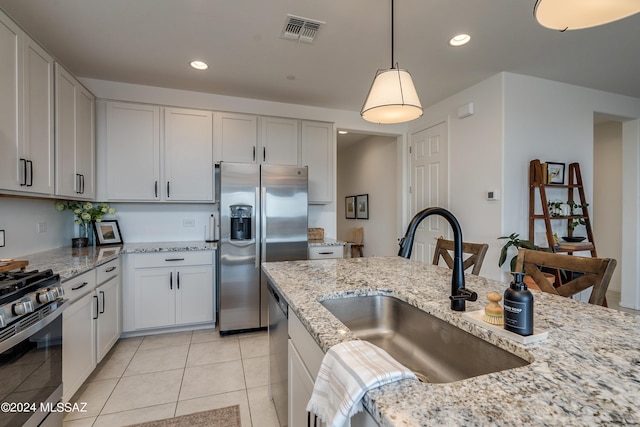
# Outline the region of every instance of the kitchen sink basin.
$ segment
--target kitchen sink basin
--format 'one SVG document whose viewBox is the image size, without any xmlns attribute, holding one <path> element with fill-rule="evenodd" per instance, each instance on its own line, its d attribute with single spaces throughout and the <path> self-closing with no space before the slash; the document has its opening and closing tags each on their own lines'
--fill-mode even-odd
<svg viewBox="0 0 640 427">
<path fill-rule="evenodd" d="M 528 365 L 527 361 L 394 297 L 379 295 L 340 298 L 321 301 L 324 306 L 359 338 L 370 342 L 383 349 L 403 365 L 412 370 L 421 381 L 432 383 L 448 383 L 490 373 Z"/>
</svg>

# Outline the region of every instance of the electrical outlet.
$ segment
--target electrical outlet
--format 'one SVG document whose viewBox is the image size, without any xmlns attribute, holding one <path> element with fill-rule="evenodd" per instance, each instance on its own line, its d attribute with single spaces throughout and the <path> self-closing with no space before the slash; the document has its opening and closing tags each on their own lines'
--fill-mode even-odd
<svg viewBox="0 0 640 427">
<path fill-rule="evenodd" d="M 0 247 L 4 247 L 5 245 L 5 230 L 0 230 Z"/>
<path fill-rule="evenodd" d="M 39 222 L 37 225 L 37 232 L 40 233 L 46 233 L 47 231 L 47 223 L 45 222 Z"/>
<path fill-rule="evenodd" d="M 195 227 L 195 219 L 183 219 L 183 227 Z"/>
</svg>

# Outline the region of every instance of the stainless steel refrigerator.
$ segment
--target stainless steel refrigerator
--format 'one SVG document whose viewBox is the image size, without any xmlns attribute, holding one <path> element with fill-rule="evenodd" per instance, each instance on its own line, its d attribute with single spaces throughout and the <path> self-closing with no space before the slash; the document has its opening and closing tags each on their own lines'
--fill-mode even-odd
<svg viewBox="0 0 640 427">
<path fill-rule="evenodd" d="M 219 172 L 220 197 L 219 201 L 220 234 L 219 325 L 220 333 L 224 334 L 268 327 L 268 295 L 266 277 L 260 268 L 261 262 L 307 259 L 308 207 L 308 178 L 307 167 L 249 164 L 221 162 Z"/>
</svg>

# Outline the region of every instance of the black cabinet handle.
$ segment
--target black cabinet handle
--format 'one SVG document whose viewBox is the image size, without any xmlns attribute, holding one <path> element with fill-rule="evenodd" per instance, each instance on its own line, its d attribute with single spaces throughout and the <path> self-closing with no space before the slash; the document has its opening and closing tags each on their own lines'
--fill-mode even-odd
<svg viewBox="0 0 640 427">
<path fill-rule="evenodd" d="M 76 173 L 76 192 L 77 194 L 81 194 L 81 175 Z"/>
<path fill-rule="evenodd" d="M 27 160 L 22 158 L 19 159 L 19 160 L 22 164 L 23 177 L 20 183 L 20 186 L 26 186 L 27 180 Z"/>
<path fill-rule="evenodd" d="M 256 159 L 256 148 L 254 145 L 253 150 L 253 161 L 257 160 Z"/>
<path fill-rule="evenodd" d="M 105 310 L 105 293 L 104 291 L 100 291 L 100 292 L 102 299 L 102 310 L 98 313 L 103 314 Z"/>
<path fill-rule="evenodd" d="M 169 199 L 170 195 L 170 181 L 167 181 L 167 196 Z"/>
<path fill-rule="evenodd" d="M 98 318 L 99 309 L 98 298 L 95 294 L 93 297 L 94 299 L 95 297 L 96 307 L 96 314 L 94 318 L 93 316 L 93 320 L 97 320 Z"/>
<path fill-rule="evenodd" d="M 180 274 L 181 273 L 177 272 L 177 289 L 180 289 Z"/>
<path fill-rule="evenodd" d="M 158 196 L 158 183 L 157 179 L 154 183 L 154 192 L 156 199 Z"/>
<path fill-rule="evenodd" d="M 263 161 L 266 161 L 266 147 L 263 147 Z"/>
<path fill-rule="evenodd" d="M 167 262 L 184 261 L 184 258 L 169 258 L 164 260 Z"/>
<path fill-rule="evenodd" d="M 319 252 L 319 255 L 329 255 L 334 253 L 330 251 L 331 252 Z"/>
<path fill-rule="evenodd" d="M 174 273 L 170 272 L 170 288 L 172 291 L 173 287 L 173 274 Z"/>
<path fill-rule="evenodd" d="M 33 163 L 31 160 L 27 160 L 26 162 L 29 166 L 29 183 L 25 185 L 30 188 L 33 184 Z M 25 178 L 26 180 L 26 177 Z"/>
<path fill-rule="evenodd" d="M 111 272 L 115 270 L 116 270 L 117 267 L 113 266 L 104 271 L 106 272 L 109 273 L 107 272 Z"/>
<path fill-rule="evenodd" d="M 78 290 L 88 285 L 88 282 L 83 282 L 80 286 L 74 287 L 71 288 L 72 291 Z"/>
<path fill-rule="evenodd" d="M 84 194 L 85 192 L 85 178 L 83 174 L 81 176 L 81 193 Z"/>
</svg>

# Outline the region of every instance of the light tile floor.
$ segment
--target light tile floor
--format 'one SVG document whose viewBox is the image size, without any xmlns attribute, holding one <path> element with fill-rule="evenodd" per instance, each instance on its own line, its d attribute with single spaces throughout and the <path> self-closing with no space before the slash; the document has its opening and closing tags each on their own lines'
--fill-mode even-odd
<svg viewBox="0 0 640 427">
<path fill-rule="evenodd" d="M 64 427 L 106 426 L 114 427 L 167 418 L 236 404 L 240 405 L 242 427 L 278 427 L 277 417 L 268 393 L 268 341 L 266 332 L 259 332 L 221 337 L 217 330 L 208 330 L 174 333 L 122 339 L 118 342 L 74 396 L 71 402 L 86 402 L 87 413 L 71 413 L 65 416 Z"/>
</svg>

